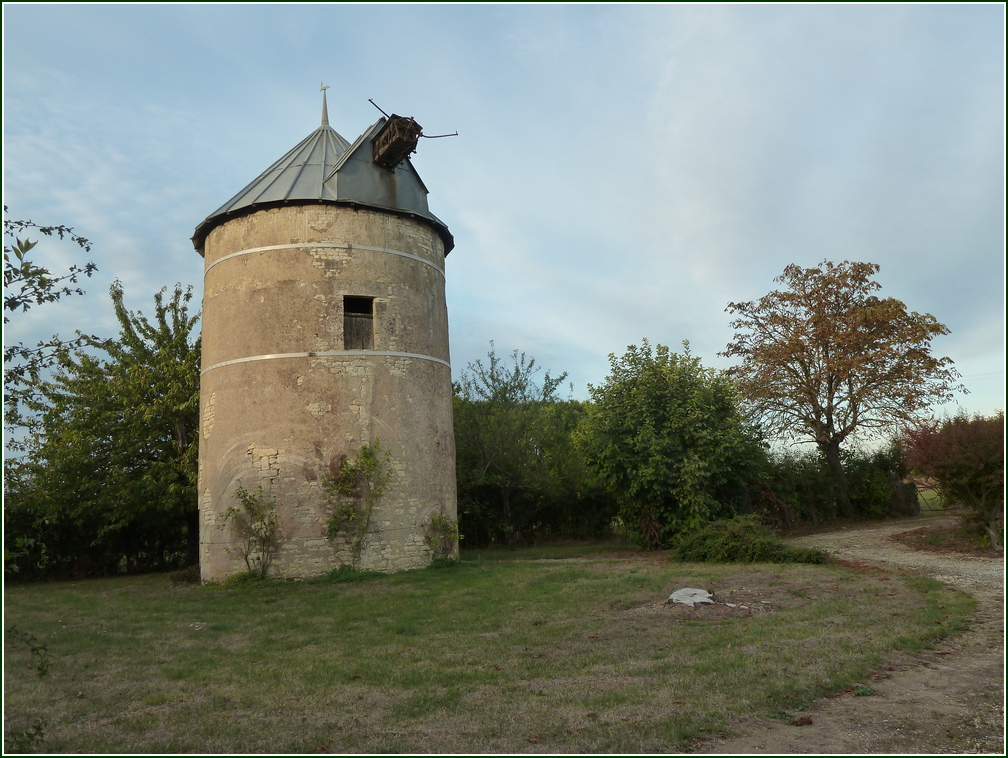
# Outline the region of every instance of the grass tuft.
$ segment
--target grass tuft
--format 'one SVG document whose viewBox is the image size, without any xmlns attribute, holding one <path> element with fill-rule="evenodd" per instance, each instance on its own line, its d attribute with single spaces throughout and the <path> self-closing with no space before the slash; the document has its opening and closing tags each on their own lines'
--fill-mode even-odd
<svg viewBox="0 0 1008 758">
<path fill-rule="evenodd" d="M 230 589 L 238 589 L 257 586 L 264 585 L 272 581 L 261 576 L 260 574 L 251 572 L 244 572 L 227 577 L 218 584 L 223 588 Z"/>
<path fill-rule="evenodd" d="M 454 569 L 458 568 L 460 564 L 460 560 L 448 556 L 436 555 L 432 560 L 430 568 L 435 569 Z"/>
<path fill-rule="evenodd" d="M 383 577 L 385 575 L 379 572 L 356 569 L 349 565 L 345 564 L 330 571 L 322 577 L 318 579 L 310 580 L 314 583 L 329 583 L 342 584 L 363 582 Z"/>
</svg>

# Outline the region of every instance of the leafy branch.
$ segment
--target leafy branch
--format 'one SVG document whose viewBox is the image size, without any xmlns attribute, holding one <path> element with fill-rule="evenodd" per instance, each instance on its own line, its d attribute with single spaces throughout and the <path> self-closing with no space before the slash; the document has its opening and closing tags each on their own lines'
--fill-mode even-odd
<svg viewBox="0 0 1008 758">
<path fill-rule="evenodd" d="M 249 574 L 262 579 L 266 578 L 278 545 L 279 529 L 279 522 L 276 512 L 276 503 L 274 499 L 265 500 L 263 490 L 261 486 L 251 493 L 242 487 L 238 487 L 234 494 L 239 507 L 231 506 L 224 512 L 224 524 L 232 524 L 237 531 L 240 540 L 239 547 L 234 549 L 244 560 Z"/>
<path fill-rule="evenodd" d="M 47 649 L 47 645 L 40 643 L 37 637 L 31 633 L 20 631 L 15 624 L 7 630 L 7 637 L 22 643 L 28 647 L 31 655 L 34 660 L 34 664 L 38 678 L 45 678 L 49 672 L 49 654 Z"/>
<path fill-rule="evenodd" d="M 57 236 L 61 239 L 70 239 L 86 252 L 91 252 L 91 244 L 89 240 L 75 233 L 72 228 L 62 225 L 51 226 L 41 225 L 31 221 L 13 220 L 6 218 L 8 207 L 4 205 L 3 231 L 6 238 L 14 237 L 13 243 L 4 243 L 3 307 L 5 312 L 4 324 L 11 320 L 5 313 L 19 310 L 26 311 L 32 306 L 60 300 L 64 296 L 73 294 L 84 295 L 83 289 L 67 285 L 76 284 L 80 276 L 90 277 L 97 268 L 91 261 L 83 266 L 72 265 L 64 275 L 53 274 L 49 269 L 35 264 L 27 256 L 38 243 L 21 238 L 17 234 L 33 229 L 49 237 Z"/>
<path fill-rule="evenodd" d="M 45 678 L 49 672 L 49 656 L 47 645 L 41 644 L 35 635 L 21 630 L 14 624 L 6 632 L 7 638 L 17 641 L 27 646 L 33 659 L 36 673 L 39 678 Z M 6 739 L 8 749 L 12 752 L 27 752 L 33 744 L 44 740 L 44 733 L 45 721 L 37 717 L 30 728 L 24 730 L 14 729 L 10 730 Z"/>
<path fill-rule="evenodd" d="M 433 551 L 435 559 L 440 558 L 450 558 L 455 554 L 456 546 L 463 537 L 460 533 L 457 519 L 446 516 L 438 512 L 433 512 L 426 530 L 426 539 Z"/>
<path fill-rule="evenodd" d="M 382 449 L 380 441 L 376 439 L 373 444 L 363 444 L 357 456 L 351 461 L 344 457 L 336 474 L 323 480 L 323 486 L 329 496 L 337 501 L 333 514 L 327 521 L 327 537 L 333 541 L 343 534 L 350 543 L 353 569 L 359 569 L 361 558 L 370 528 L 372 512 L 375 503 L 384 493 L 391 477 L 391 451 Z"/>
<path fill-rule="evenodd" d="M 34 230 L 46 236 L 70 240 L 87 252 L 91 250 L 91 242 L 65 225 L 43 225 L 30 221 L 7 219 L 8 207 L 4 205 L 3 232 L 4 236 L 3 305 L 3 323 L 9 323 L 14 312 L 25 312 L 34 306 L 57 301 L 72 294 L 83 295 L 85 290 L 75 286 L 81 276 L 89 277 L 98 269 L 92 261 L 83 266 L 73 265 L 64 274 L 58 274 L 32 261 L 29 255 L 38 243 L 18 236 L 27 231 Z M 19 342 L 5 347 L 3 356 L 5 393 L 4 404 L 4 420 L 9 425 L 26 425 L 19 408 L 34 395 L 34 387 L 39 384 L 42 372 L 52 366 L 64 351 L 81 346 L 87 337 L 79 334 L 76 339 L 62 340 L 56 336 L 30 347 Z"/>
</svg>

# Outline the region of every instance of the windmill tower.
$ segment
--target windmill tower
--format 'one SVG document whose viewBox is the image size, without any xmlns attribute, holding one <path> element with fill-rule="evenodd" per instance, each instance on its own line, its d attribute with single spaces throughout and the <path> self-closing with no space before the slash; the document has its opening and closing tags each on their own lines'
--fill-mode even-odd
<svg viewBox="0 0 1008 758">
<path fill-rule="evenodd" d="M 240 487 L 251 492 L 258 487 L 277 504 L 279 539 L 270 574 L 285 577 L 313 577 L 350 561 L 343 548 L 325 535 L 333 507 L 321 482 L 375 441 L 391 453 L 389 484 L 374 506 L 359 565 L 363 569 L 394 571 L 426 566 L 433 556 L 424 534 L 434 515 L 456 518 L 455 459 L 444 262 L 454 243 L 447 226 L 428 210 L 427 190 L 408 158 L 421 135 L 419 124 L 400 116 L 382 117 L 351 144 L 329 126 L 324 87 L 321 125 L 197 226 L 192 241 L 204 260 L 199 488 L 201 574 L 205 582 L 246 570 L 224 515 Z"/>
</svg>

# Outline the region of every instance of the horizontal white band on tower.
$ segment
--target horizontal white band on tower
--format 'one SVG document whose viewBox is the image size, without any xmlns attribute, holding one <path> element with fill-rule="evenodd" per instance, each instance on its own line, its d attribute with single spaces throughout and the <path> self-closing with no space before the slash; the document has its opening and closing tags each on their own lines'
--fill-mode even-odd
<svg viewBox="0 0 1008 758">
<path fill-rule="evenodd" d="M 444 278 L 444 271 L 433 263 L 419 256 L 401 251 L 391 249 L 345 243 L 306 242 L 300 243 L 268 246 L 245 249 L 224 256 L 215 261 L 206 268 L 204 278 L 214 266 L 225 261 L 253 253 L 314 248 L 353 250 L 364 250 L 385 253 L 398 256 L 416 261 L 428 266 L 436 271 Z"/>
<path fill-rule="evenodd" d="M 346 358 L 377 357 L 406 358 L 430 361 L 444 366 L 451 370 L 450 362 L 431 356 L 412 353 L 388 351 L 364 350 L 339 350 L 337 351 L 323 351 L 260 355 L 234 359 L 220 362 L 201 370 L 201 376 L 215 369 L 243 363 L 266 360 L 307 358 L 326 357 Z"/>
</svg>

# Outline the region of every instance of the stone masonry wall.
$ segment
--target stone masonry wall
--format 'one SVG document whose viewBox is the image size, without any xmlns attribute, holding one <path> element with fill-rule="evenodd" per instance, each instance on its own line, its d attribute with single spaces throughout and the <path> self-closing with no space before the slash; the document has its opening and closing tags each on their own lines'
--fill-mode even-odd
<svg viewBox="0 0 1008 758">
<path fill-rule="evenodd" d="M 232 528 L 223 521 L 239 485 L 252 492 L 257 486 L 277 502 L 281 542 L 270 573 L 286 577 L 314 577 L 350 560 L 348 547 L 325 537 L 325 524 L 334 506 L 323 494 L 322 479 L 336 472 L 342 458 L 354 458 L 363 444 L 377 441 L 392 454 L 393 473 L 386 494 L 375 504 L 360 567 L 386 572 L 428 565 L 432 556 L 423 534 L 433 512 L 456 518 L 454 452 L 443 243 L 431 228 L 417 220 L 340 206 L 312 205 L 267 210 L 231 220 L 209 232 L 205 246 L 200 464 L 201 570 L 205 582 L 245 570 Z M 374 297 L 373 350 L 344 350 L 343 297 Z"/>
</svg>

